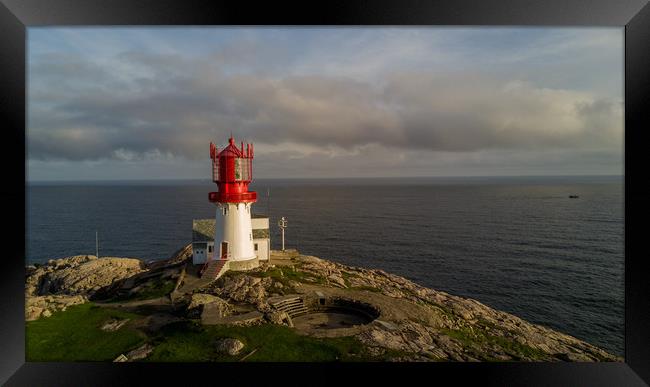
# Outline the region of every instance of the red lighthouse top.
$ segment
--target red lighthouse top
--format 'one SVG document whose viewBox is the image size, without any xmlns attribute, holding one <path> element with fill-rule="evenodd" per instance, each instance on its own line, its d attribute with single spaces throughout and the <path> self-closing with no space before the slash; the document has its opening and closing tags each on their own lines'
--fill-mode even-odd
<svg viewBox="0 0 650 387">
<path fill-rule="evenodd" d="M 228 203 L 251 203 L 256 201 L 256 192 L 248 192 L 248 185 L 252 179 L 253 144 L 247 144 L 245 149 L 243 141 L 240 148 L 236 147 L 234 137 L 229 137 L 229 144 L 219 153 L 217 147 L 211 142 L 210 145 L 210 156 L 212 160 L 212 179 L 218 186 L 218 192 L 209 192 L 209 202 Z"/>
</svg>

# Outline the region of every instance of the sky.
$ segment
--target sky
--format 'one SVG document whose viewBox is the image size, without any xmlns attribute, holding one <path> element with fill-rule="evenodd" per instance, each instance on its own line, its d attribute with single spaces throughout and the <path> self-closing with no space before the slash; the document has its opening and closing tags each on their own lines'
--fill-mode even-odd
<svg viewBox="0 0 650 387">
<path fill-rule="evenodd" d="M 27 86 L 27 181 L 60 180 L 210 179 L 209 142 L 224 146 L 230 135 L 255 145 L 254 178 L 559 175 L 621 175 L 624 169 L 623 28 L 386 27 L 382 28 L 133 27 L 107 28 L 61 27 L 32 27 L 28 28 Z"/>
</svg>

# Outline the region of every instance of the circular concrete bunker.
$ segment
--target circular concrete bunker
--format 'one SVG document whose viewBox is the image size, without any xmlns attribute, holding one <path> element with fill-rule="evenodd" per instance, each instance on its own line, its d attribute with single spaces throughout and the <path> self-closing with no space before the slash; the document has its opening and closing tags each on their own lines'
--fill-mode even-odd
<svg viewBox="0 0 650 387">
<path fill-rule="evenodd" d="M 307 296 L 303 295 L 299 296 L 287 297 L 275 304 L 278 309 L 286 311 L 291 318 L 292 324 L 297 330 L 307 332 L 330 331 L 349 328 L 357 327 L 368 324 L 378 318 L 380 314 L 378 309 L 367 303 L 353 299 L 338 297 L 327 297 L 318 291 L 315 296 Z"/>
</svg>

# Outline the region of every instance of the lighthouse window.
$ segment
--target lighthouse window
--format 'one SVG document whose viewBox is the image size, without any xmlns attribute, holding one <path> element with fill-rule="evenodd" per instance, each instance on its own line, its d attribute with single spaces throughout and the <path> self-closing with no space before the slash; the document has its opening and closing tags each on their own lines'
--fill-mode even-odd
<svg viewBox="0 0 650 387">
<path fill-rule="evenodd" d="M 238 158 L 236 159 L 235 160 L 235 179 L 237 180 L 241 180 L 242 178 L 242 166 L 240 160 L 242 160 Z"/>
<path fill-rule="evenodd" d="M 244 158 L 235 158 L 235 180 L 242 180 L 246 181 L 251 180 L 250 175 L 250 159 Z"/>
<path fill-rule="evenodd" d="M 256 242 L 254 245 L 254 250 L 257 251 L 258 251 L 258 245 Z"/>
</svg>

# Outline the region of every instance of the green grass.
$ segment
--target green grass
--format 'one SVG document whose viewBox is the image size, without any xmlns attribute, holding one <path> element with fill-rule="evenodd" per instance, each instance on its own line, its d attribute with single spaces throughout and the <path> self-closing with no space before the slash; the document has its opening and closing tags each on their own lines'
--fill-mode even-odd
<svg viewBox="0 0 650 387">
<path fill-rule="evenodd" d="M 283 326 L 269 324 L 247 327 L 225 326 L 203 326 L 193 323 L 183 322 L 170 325 L 162 329 L 162 335 L 155 340 L 156 348 L 147 361 L 238 361 L 256 348 L 258 350 L 244 361 L 254 362 L 258 361 L 269 362 L 319 362 L 342 361 L 383 360 L 370 358 L 362 343 L 352 337 L 330 338 L 316 338 L 300 335 L 290 328 Z M 236 357 L 217 353 L 215 343 L 218 339 L 227 337 L 236 338 L 242 341 L 246 346 Z"/>
<path fill-rule="evenodd" d="M 108 319 L 137 319 L 139 315 L 109 308 L 100 307 L 91 303 L 87 303 L 70 307 L 64 312 L 58 312 L 47 318 L 42 318 L 26 323 L 26 361 L 111 361 L 119 355 L 142 344 L 146 338 L 144 334 L 130 327 L 128 323 L 116 331 L 112 332 L 103 332 L 100 328 Z"/>
</svg>

